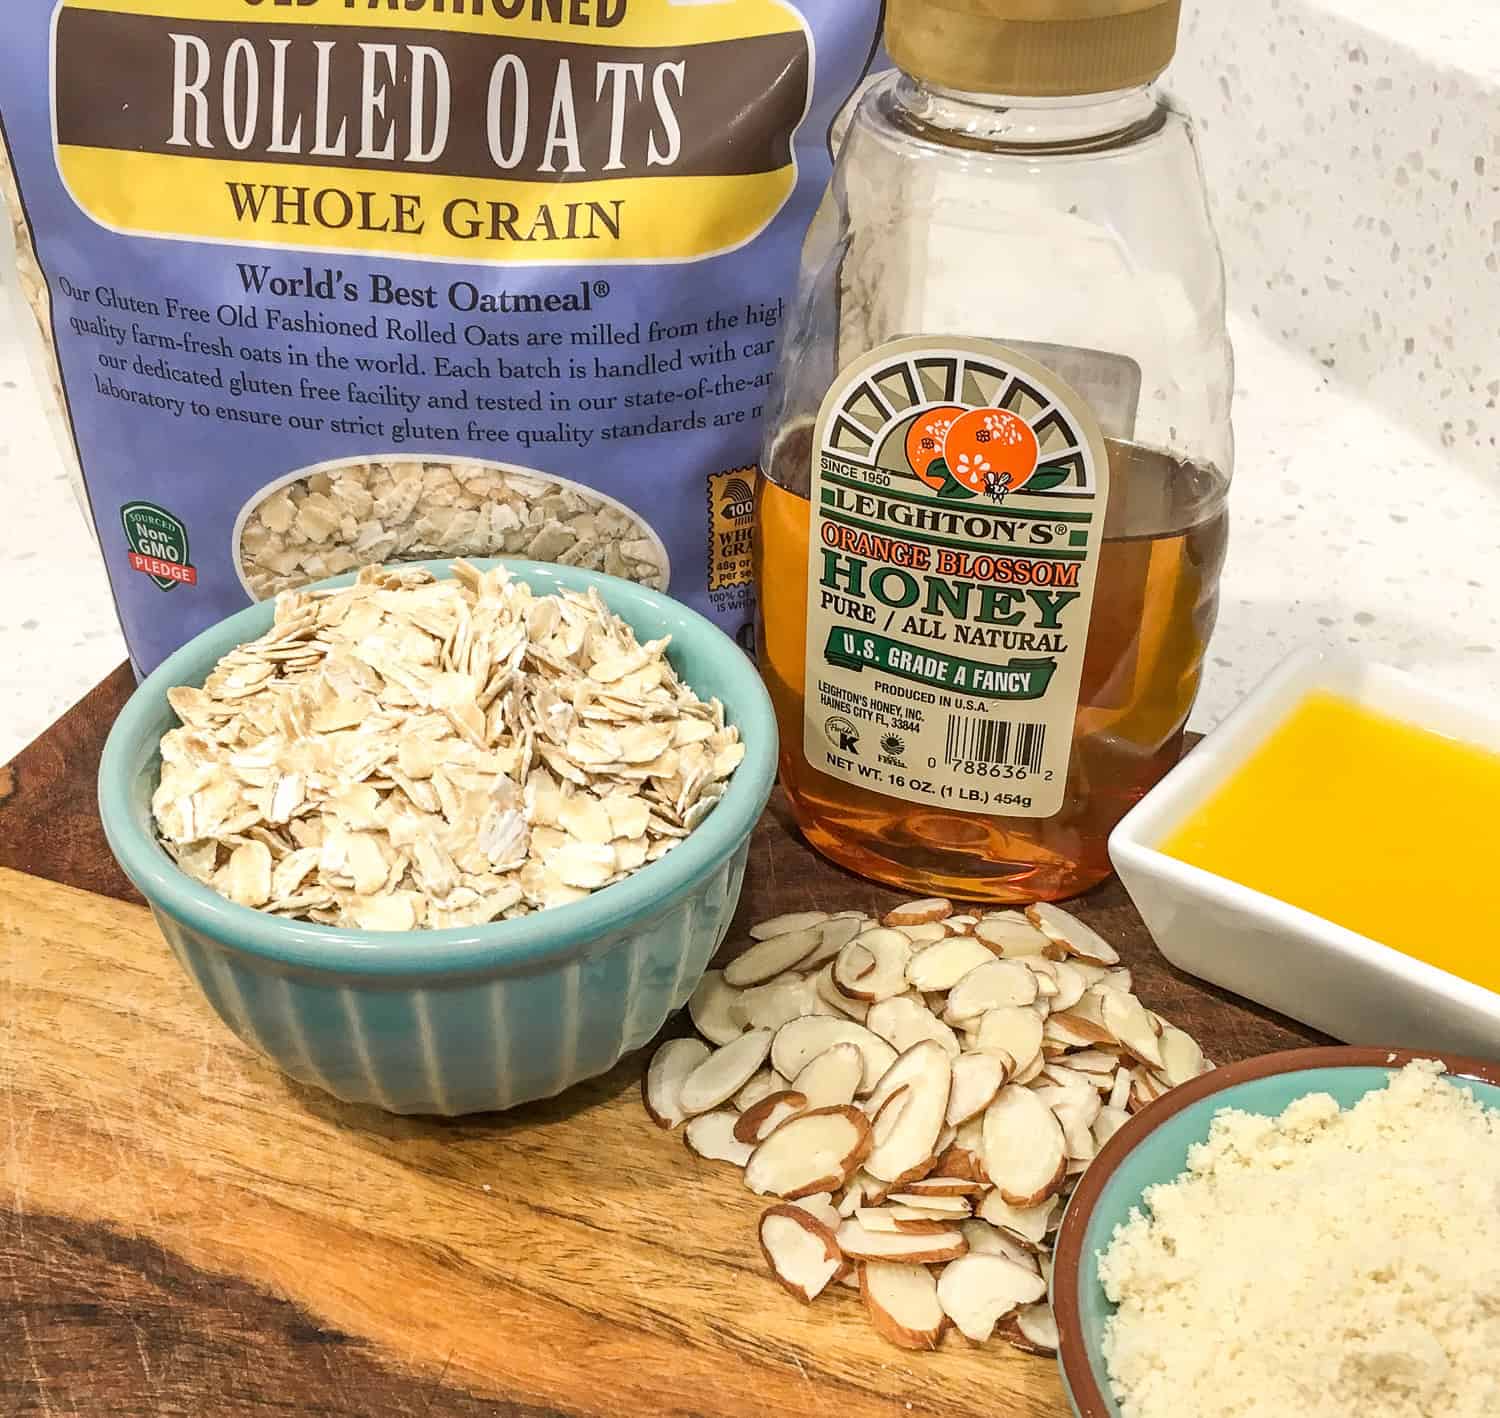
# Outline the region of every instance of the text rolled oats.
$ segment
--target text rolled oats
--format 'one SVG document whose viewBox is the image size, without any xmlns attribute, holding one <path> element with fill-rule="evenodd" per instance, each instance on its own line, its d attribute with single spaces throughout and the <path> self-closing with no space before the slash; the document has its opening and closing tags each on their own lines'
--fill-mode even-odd
<svg viewBox="0 0 1500 1418">
<path fill-rule="evenodd" d="M 168 698 L 183 725 L 162 738 L 162 774 L 151 804 L 160 840 L 185 872 L 241 905 L 319 923 L 385 931 L 474 925 L 572 902 L 621 880 L 671 850 L 713 810 L 745 751 L 718 701 L 701 701 L 671 668 L 665 639 L 642 644 L 594 591 L 538 597 L 501 567 L 485 572 L 459 561 L 453 579 L 437 580 L 423 569 L 364 568 L 353 587 L 281 595 L 271 631 L 225 655 L 201 687 L 175 687 Z"/>
<path fill-rule="evenodd" d="M 512 555 L 600 570 L 668 591 L 742 639 L 751 620 L 751 533 L 761 434 L 803 236 L 829 174 L 829 131 L 876 49 L 880 0 L 735 0 L 734 5 L 631 0 L 570 4 L 193 0 L 7 0 L 0 23 L 0 183 L 16 241 L 20 284 L 46 348 L 46 364 L 137 672 L 147 672 L 194 635 L 249 602 L 343 569 L 455 555 Z"/>
</svg>

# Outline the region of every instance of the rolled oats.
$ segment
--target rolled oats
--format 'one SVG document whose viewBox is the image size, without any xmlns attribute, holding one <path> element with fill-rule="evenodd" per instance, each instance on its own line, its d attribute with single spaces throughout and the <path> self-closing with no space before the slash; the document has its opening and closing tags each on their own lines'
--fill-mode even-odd
<svg viewBox="0 0 1500 1418">
<path fill-rule="evenodd" d="M 182 724 L 162 738 L 162 774 L 151 805 L 162 844 L 185 872 L 239 904 L 325 924 L 393 931 L 478 924 L 573 901 L 619 881 L 672 848 L 712 811 L 745 752 L 718 701 L 703 701 L 674 673 L 664 638 L 642 645 L 595 591 L 538 597 L 501 567 L 484 572 L 461 560 L 452 579 L 439 581 L 422 569 L 365 568 L 346 590 L 282 593 L 270 632 L 224 656 L 201 687 L 175 687 L 168 697 Z"/>
<path fill-rule="evenodd" d="M 261 599 L 375 562 L 413 561 L 433 558 L 515 556 L 602 571 L 665 591 L 670 576 L 665 551 L 649 526 L 622 505 L 585 487 L 512 467 L 467 460 L 412 459 L 356 462 L 321 468 L 274 489 L 249 509 L 239 533 L 237 552 L 242 579 L 253 597 Z"/>
</svg>

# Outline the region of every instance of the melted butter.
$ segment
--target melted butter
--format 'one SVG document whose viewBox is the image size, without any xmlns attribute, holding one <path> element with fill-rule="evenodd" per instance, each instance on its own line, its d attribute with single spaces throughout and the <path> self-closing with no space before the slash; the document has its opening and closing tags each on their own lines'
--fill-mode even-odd
<svg viewBox="0 0 1500 1418">
<path fill-rule="evenodd" d="M 1215 794 L 1159 846 L 1164 853 L 1308 911 L 1492 990 L 1500 986 L 1500 754 L 1426 730 L 1322 691 L 1306 698 Z"/>
</svg>

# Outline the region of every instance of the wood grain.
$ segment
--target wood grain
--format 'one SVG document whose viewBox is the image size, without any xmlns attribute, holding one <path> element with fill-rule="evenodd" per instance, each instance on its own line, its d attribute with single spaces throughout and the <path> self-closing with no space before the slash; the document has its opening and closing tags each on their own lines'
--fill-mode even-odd
<svg viewBox="0 0 1500 1418">
<path fill-rule="evenodd" d="M 121 899 L 143 901 L 109 853 L 98 817 L 95 786 L 99 761 L 110 726 L 136 686 L 129 664 L 123 664 L 0 771 L 0 865 Z"/>
<path fill-rule="evenodd" d="M 93 776 L 104 732 L 130 684 L 117 675 L 16 761 L 12 791 L 0 801 L 0 862 L 29 872 L 0 871 L 0 1335 L 0 1413 L 218 1417 L 222 1415 L 583 1415 L 823 1413 L 888 1418 L 914 1413 L 1059 1418 L 1067 1411 L 1051 1364 L 996 1346 L 976 1351 L 951 1336 L 937 1356 L 908 1356 L 874 1337 L 853 1292 L 839 1291 L 805 1310 L 765 1277 L 753 1230 L 761 1207 L 729 1168 L 703 1162 L 645 1120 L 637 1094 L 641 1057 L 553 1102 L 458 1124 L 405 1120 L 342 1105 L 287 1080 L 223 1028 L 179 970 L 124 880 L 111 870 L 93 809 Z M 1117 885 L 1091 895 L 1080 911 L 1119 945 L 1146 1002 L 1196 1033 L 1222 1061 L 1307 1042 L 1311 1034 L 1229 1000 L 1164 966 Z M 829 866 L 796 837 L 778 797 L 753 840 L 741 922 L 801 907 L 882 909 L 894 896 Z"/>
</svg>

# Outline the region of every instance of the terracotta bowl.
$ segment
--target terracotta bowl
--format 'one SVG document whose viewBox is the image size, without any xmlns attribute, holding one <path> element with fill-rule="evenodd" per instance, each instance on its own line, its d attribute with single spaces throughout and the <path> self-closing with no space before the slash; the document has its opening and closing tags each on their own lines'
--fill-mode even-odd
<svg viewBox="0 0 1500 1418">
<path fill-rule="evenodd" d="M 1387 1082 L 1390 1075 L 1414 1059 L 1442 1057 L 1450 1075 L 1467 1082 L 1478 1100 L 1500 1110 L 1500 1065 L 1438 1052 L 1359 1047 L 1327 1047 L 1272 1054 L 1217 1069 L 1179 1087 L 1135 1116 L 1114 1136 L 1087 1170 L 1069 1203 L 1056 1246 L 1053 1300 L 1061 1341 L 1059 1360 L 1064 1385 L 1077 1418 L 1121 1418 L 1121 1410 L 1110 1391 L 1102 1347 L 1103 1329 L 1113 1310 L 1099 1280 L 1097 1258 L 1134 1207 L 1144 1209 L 1143 1194 L 1149 1186 L 1175 1179 L 1185 1170 L 1189 1148 L 1207 1138 L 1213 1116 L 1227 1106 L 1263 1116 L 1278 1116 L 1292 1101 L 1317 1091 L 1331 1094 L 1345 1109 Z"/>
</svg>

